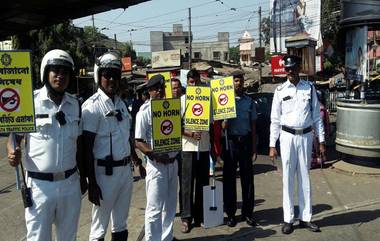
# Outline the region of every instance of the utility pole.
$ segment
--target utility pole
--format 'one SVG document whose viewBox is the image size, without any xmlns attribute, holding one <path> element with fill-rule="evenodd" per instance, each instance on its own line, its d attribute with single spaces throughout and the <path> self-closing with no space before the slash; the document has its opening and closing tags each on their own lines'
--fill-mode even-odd
<svg viewBox="0 0 380 241">
<path fill-rule="evenodd" d="M 189 49 L 188 47 L 189 51 L 189 70 L 191 69 L 192 63 L 192 42 L 191 25 L 191 8 L 188 9 L 189 13 L 189 26 L 188 37 Z"/>
<path fill-rule="evenodd" d="M 261 6 L 260 6 L 258 11 L 259 15 L 259 46 L 261 50 L 262 44 L 262 27 L 261 10 Z M 259 65 L 259 87 L 260 87 L 262 83 L 261 84 L 262 80 L 262 68 L 261 64 L 262 64 L 260 60 Z"/>
<path fill-rule="evenodd" d="M 93 30 L 92 28 L 93 38 L 95 42 L 95 28 L 94 19 L 94 15 L 92 15 L 92 24 Z"/>
</svg>

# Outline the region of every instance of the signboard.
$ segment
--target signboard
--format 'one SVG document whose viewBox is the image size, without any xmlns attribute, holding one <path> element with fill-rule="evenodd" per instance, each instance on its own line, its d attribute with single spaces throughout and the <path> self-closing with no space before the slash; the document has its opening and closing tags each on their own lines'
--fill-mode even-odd
<svg viewBox="0 0 380 241">
<path fill-rule="evenodd" d="M 272 75 L 284 75 L 286 74 L 284 65 L 283 56 L 281 55 L 274 55 L 271 57 L 271 61 Z"/>
<path fill-rule="evenodd" d="M 299 34 L 304 34 L 320 42 L 321 36 L 320 24 L 321 12 L 321 0 L 291 0 L 285 1 L 273 0 L 269 0 L 270 6 L 270 17 L 271 21 L 270 38 L 270 53 L 286 53 L 287 49 L 285 47 L 285 40 L 290 37 Z"/>
<path fill-rule="evenodd" d="M 233 77 L 225 77 L 227 78 L 217 79 L 211 80 L 212 101 L 213 113 L 213 120 L 219 120 L 232 118 L 236 118 L 235 94 L 233 82 Z"/>
<path fill-rule="evenodd" d="M 154 73 L 148 73 L 148 78 L 149 80 L 154 76 L 158 74 L 164 75 L 163 76 L 165 80 L 165 94 L 166 98 L 172 98 L 172 93 L 171 80 L 171 76 L 170 72 L 158 72 Z"/>
<path fill-rule="evenodd" d="M 179 49 L 175 50 L 170 50 L 164 51 L 152 52 L 152 68 L 174 67 L 178 67 L 181 66 L 181 50 Z"/>
<path fill-rule="evenodd" d="M 122 61 L 122 72 L 131 71 L 132 71 L 132 64 L 131 57 L 124 57 L 120 60 Z"/>
<path fill-rule="evenodd" d="M 181 109 L 181 104 L 180 99 L 163 99 L 159 100 L 152 100 L 151 104 L 153 143 L 153 152 L 161 152 L 180 151 L 182 148 L 182 142 L 181 144 L 182 137 L 181 114 L 180 107 Z"/>
<path fill-rule="evenodd" d="M 31 72 L 31 59 L 29 51 L 0 51 L 0 133 L 19 132 L 23 133 L 35 131 L 33 94 Z"/>
<path fill-rule="evenodd" d="M 189 130 L 202 131 L 209 131 L 210 119 L 210 87 L 190 86 L 186 87 L 186 100 L 185 125 L 185 129 Z"/>
</svg>

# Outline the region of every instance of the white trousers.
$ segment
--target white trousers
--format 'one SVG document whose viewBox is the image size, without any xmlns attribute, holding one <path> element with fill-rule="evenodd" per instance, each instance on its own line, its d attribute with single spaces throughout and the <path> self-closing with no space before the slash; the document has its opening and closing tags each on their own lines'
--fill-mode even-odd
<svg viewBox="0 0 380 241">
<path fill-rule="evenodd" d="M 147 173 L 146 180 L 146 190 L 147 202 L 145 214 L 145 237 L 146 241 L 172 241 L 173 237 L 173 222 L 176 215 L 178 171 L 178 167 L 177 160 L 169 164 L 163 164 L 148 160 L 146 168 Z"/>
<path fill-rule="evenodd" d="M 27 231 L 27 241 L 52 241 L 52 225 L 54 224 L 56 228 L 56 241 L 75 241 L 76 239 L 81 203 L 81 194 L 78 174 L 76 172 L 68 178 L 64 180 L 52 182 L 32 178 L 28 178 L 28 185 L 31 189 L 33 204 L 33 206 L 25 209 L 25 216 Z"/>
<path fill-rule="evenodd" d="M 311 188 L 309 172 L 310 168 L 312 147 L 312 134 L 311 132 L 301 135 L 295 135 L 281 130 L 280 141 L 281 155 L 283 171 L 283 206 L 284 222 L 290 223 L 294 223 L 294 181 L 295 175 L 297 175 L 298 191 L 299 219 L 303 221 L 310 221 L 312 216 Z"/>
<path fill-rule="evenodd" d="M 101 189 L 103 200 L 100 200 L 100 206 L 93 205 L 92 212 L 92 220 L 91 229 L 89 237 L 89 241 L 95 241 L 99 239 L 104 238 L 107 230 L 110 219 L 111 217 L 112 226 L 111 230 L 113 233 L 127 230 L 127 222 L 131 198 L 133 190 L 133 175 L 131 169 L 131 164 L 119 167 L 113 167 L 113 175 L 105 175 L 105 167 L 101 166 L 97 166 L 95 167 L 97 183 Z"/>
</svg>

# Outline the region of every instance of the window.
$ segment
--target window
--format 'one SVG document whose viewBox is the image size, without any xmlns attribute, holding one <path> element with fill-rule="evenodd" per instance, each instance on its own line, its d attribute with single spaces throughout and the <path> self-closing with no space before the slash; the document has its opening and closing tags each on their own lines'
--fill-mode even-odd
<svg viewBox="0 0 380 241">
<path fill-rule="evenodd" d="M 216 60 L 220 60 L 220 57 L 221 53 L 219 52 L 213 52 L 213 59 Z"/>
<path fill-rule="evenodd" d="M 194 52 L 194 58 L 197 59 L 201 59 L 201 53 L 199 52 Z"/>
<path fill-rule="evenodd" d="M 248 61 L 248 55 L 242 55 L 242 61 Z"/>
</svg>

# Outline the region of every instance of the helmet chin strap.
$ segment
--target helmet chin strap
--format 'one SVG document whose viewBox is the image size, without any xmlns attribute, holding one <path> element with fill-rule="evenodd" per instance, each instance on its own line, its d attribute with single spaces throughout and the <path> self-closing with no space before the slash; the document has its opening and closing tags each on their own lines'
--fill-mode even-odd
<svg viewBox="0 0 380 241">
<path fill-rule="evenodd" d="M 47 89 L 49 94 L 53 95 L 55 97 L 63 97 L 65 93 L 65 91 L 61 92 L 59 92 L 53 89 L 48 80 L 47 82 L 46 80 L 45 85 Z"/>
</svg>

